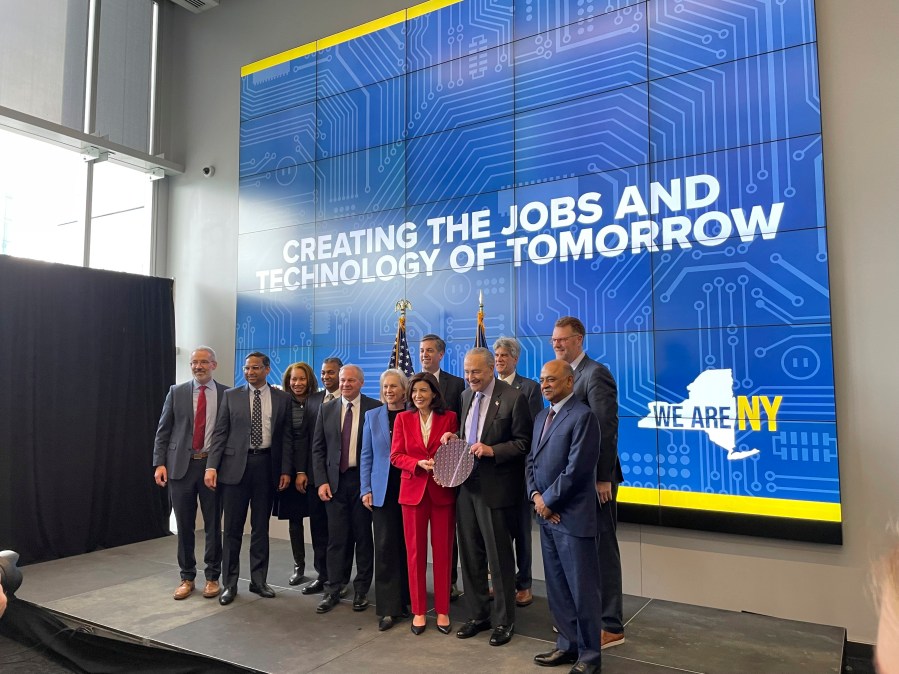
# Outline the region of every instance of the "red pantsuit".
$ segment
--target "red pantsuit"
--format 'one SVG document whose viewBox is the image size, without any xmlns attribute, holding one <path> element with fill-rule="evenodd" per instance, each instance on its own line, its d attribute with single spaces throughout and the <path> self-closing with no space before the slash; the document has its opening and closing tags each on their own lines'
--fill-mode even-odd
<svg viewBox="0 0 899 674">
<path fill-rule="evenodd" d="M 427 530 L 430 523 L 436 613 L 449 614 L 450 598 L 451 559 L 455 527 L 455 509 L 456 489 L 442 487 L 436 484 L 431 473 L 418 466 L 418 461 L 433 458 L 440 444 L 440 438 L 447 432 L 454 433 L 459 429 L 455 412 L 448 411 L 443 414 L 432 413 L 430 434 L 427 444 L 423 440 L 419 411 L 400 412 L 395 421 L 390 459 L 392 464 L 403 471 L 398 502 L 402 505 L 412 612 L 418 616 L 426 613 Z"/>
</svg>

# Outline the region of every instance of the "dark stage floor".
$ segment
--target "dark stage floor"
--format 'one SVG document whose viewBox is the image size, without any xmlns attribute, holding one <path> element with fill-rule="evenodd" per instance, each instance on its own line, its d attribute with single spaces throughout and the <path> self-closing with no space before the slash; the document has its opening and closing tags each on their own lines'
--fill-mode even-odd
<svg viewBox="0 0 899 674">
<path fill-rule="evenodd" d="M 510 644 L 499 648 L 488 645 L 489 631 L 465 641 L 438 633 L 432 618 L 427 631 L 419 638 L 410 633 L 408 620 L 387 632 L 378 632 L 374 604 L 366 612 L 354 613 L 348 600 L 326 615 L 315 614 L 319 596 L 305 596 L 285 583 L 292 568 L 288 542 L 273 539 L 269 581 L 279 594 L 275 599 L 263 599 L 248 592 L 246 580 L 240 581 L 238 599 L 226 608 L 196 592 L 189 599 L 175 602 L 171 596 L 178 582 L 174 536 L 26 567 L 19 597 L 69 617 L 140 638 L 146 643 L 184 649 L 266 672 L 422 672 L 436 670 L 463 672 L 507 672 L 511 674 L 542 671 L 532 661 L 534 654 L 551 649 L 554 637 L 542 583 L 535 583 L 535 603 L 518 611 L 515 636 Z M 625 596 L 626 643 L 603 653 L 603 673 L 663 674 L 676 672 L 790 674 L 840 672 L 845 629 L 630 596 Z M 456 626 L 465 619 L 461 603 L 456 603 L 451 616 Z M 245 538 L 243 572 L 246 576 L 246 551 L 249 541 Z"/>
</svg>

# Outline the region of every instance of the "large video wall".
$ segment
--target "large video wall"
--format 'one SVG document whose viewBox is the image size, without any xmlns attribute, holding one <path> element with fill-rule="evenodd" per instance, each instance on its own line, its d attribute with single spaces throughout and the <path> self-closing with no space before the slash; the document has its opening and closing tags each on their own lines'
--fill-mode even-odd
<svg viewBox="0 0 899 674">
<path fill-rule="evenodd" d="M 244 67 L 241 79 L 240 184 L 237 362 L 254 349 L 272 354 L 274 382 L 288 364 L 302 359 L 316 365 L 332 353 L 366 369 L 366 392 L 376 395 L 378 376 L 388 363 L 396 329 L 395 302 L 407 298 L 410 345 L 427 332 L 441 333 L 449 343 L 444 369 L 461 375 L 463 354 L 474 342 L 479 292 L 483 292 L 488 343 L 502 335 L 517 336 L 525 350 L 518 371 L 536 379 L 542 363 L 553 357 L 549 339 L 556 318 L 575 314 L 587 325 L 586 351 L 611 368 L 619 387 L 622 520 L 831 542 L 842 540 L 814 2 L 808 0 L 442 0 L 421 5 Z"/>
</svg>

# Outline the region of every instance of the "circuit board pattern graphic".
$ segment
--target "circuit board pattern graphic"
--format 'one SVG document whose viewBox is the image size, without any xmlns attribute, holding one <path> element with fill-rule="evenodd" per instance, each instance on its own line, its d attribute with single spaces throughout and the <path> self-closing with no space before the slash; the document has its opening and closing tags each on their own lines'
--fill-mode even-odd
<svg viewBox="0 0 899 674">
<path fill-rule="evenodd" d="M 627 487 L 839 504 L 839 480 L 814 0 L 465 0 L 244 76 L 241 80 L 240 191 L 237 308 L 237 361 L 256 348 L 272 354 L 274 382 L 290 362 L 336 355 L 367 370 L 366 392 L 377 396 L 377 379 L 389 359 L 396 327 L 395 301 L 405 297 L 414 304 L 406 322 L 411 346 L 426 332 L 438 332 L 449 342 L 444 369 L 461 375 L 463 354 L 474 342 L 478 296 L 483 291 L 488 340 L 512 334 L 524 345 L 518 371 L 536 379 L 542 363 L 554 357 L 548 338 L 559 315 L 576 315 L 587 325 L 586 352 L 609 366 L 619 384 L 619 450 Z M 657 400 L 674 405 L 688 398 L 688 388 L 705 370 L 731 370 L 734 400 L 752 411 L 735 431 L 735 451 L 759 453 L 734 462 L 707 434 L 690 429 L 640 427 Z M 594 254 L 567 256 L 546 238 L 514 250 L 502 230 L 522 205 L 573 200 L 587 193 L 601 195 L 602 213 L 591 226 L 597 234 Z M 352 251 L 353 267 L 336 283 L 323 272 L 300 285 L 294 265 L 314 262 L 299 242 L 316 240 L 335 247 L 342 231 L 389 231 L 392 236 Z M 683 176 L 712 176 L 692 197 L 715 188 L 716 198 L 690 212 L 694 236 L 687 245 L 657 235 L 655 247 L 642 247 L 633 233 L 643 227 L 676 232 L 689 190 Z M 471 221 L 488 212 L 489 234 L 440 240 L 448 226 Z M 644 211 L 615 212 L 636 191 L 646 200 Z M 479 265 L 455 248 L 491 246 Z M 577 238 L 582 227 L 573 224 L 539 234 Z M 415 240 L 401 241 L 404 223 L 415 223 Z M 759 405 L 778 399 L 776 417 Z M 764 233 L 776 218 L 775 236 Z"/>
</svg>

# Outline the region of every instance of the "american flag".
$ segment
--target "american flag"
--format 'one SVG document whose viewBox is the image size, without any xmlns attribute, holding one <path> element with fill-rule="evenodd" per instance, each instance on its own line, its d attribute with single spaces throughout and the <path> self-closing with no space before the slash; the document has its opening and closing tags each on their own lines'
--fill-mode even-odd
<svg viewBox="0 0 899 674">
<path fill-rule="evenodd" d="M 394 347 L 392 351 L 388 368 L 401 370 L 405 374 L 410 377 L 414 374 L 414 370 L 411 357 L 408 346 L 405 323 L 405 316 L 401 315 L 398 321 L 398 327 Z"/>
</svg>

